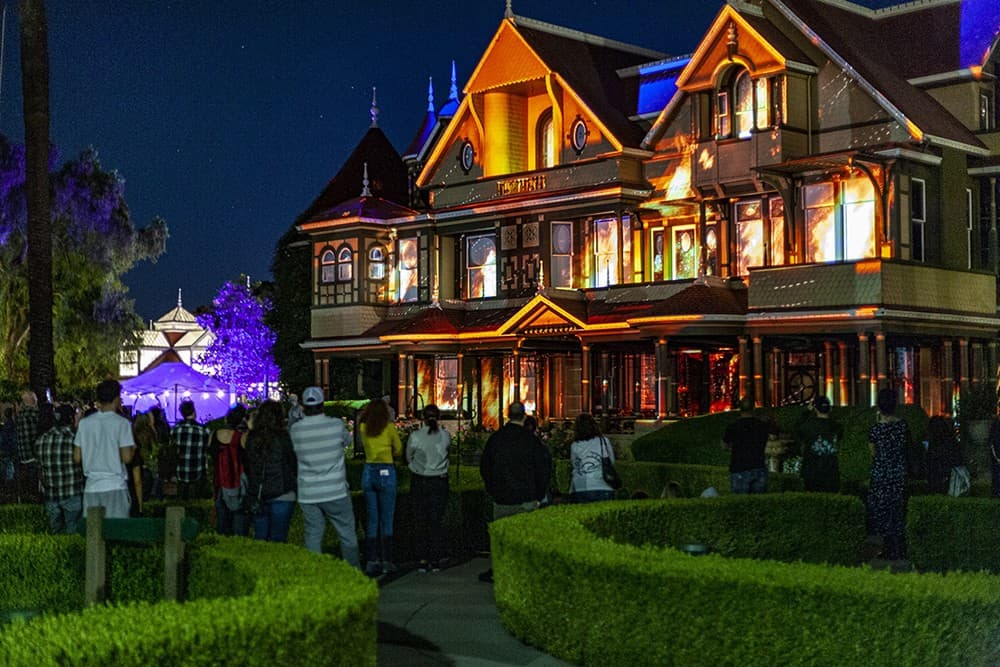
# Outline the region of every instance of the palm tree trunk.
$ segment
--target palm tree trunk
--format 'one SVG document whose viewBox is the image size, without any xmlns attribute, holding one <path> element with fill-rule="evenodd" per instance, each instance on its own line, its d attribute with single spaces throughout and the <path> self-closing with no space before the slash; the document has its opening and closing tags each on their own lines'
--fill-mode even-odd
<svg viewBox="0 0 1000 667">
<path fill-rule="evenodd" d="M 48 389 L 52 389 L 55 381 L 53 331 L 53 311 L 51 207 L 48 167 L 50 151 L 49 126 L 49 69 L 47 45 L 47 26 L 44 0 L 20 0 L 22 86 L 25 124 L 28 262 L 29 339 L 28 344 L 29 366 L 29 383 L 40 399 Z"/>
</svg>

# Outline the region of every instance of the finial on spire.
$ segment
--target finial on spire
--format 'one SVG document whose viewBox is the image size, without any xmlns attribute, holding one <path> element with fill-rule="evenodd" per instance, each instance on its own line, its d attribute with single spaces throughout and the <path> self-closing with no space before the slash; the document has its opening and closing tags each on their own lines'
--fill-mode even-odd
<svg viewBox="0 0 1000 667">
<path fill-rule="evenodd" d="M 512 8 L 512 0 L 507 0 L 506 5 L 505 18 L 510 19 L 514 18 L 514 14 Z"/>
<path fill-rule="evenodd" d="M 456 61 L 452 60 L 451 67 L 451 82 L 449 94 L 449 99 L 451 100 L 458 101 L 458 91 L 457 84 L 456 67 L 455 62 Z"/>
<path fill-rule="evenodd" d="M 182 308 L 182 289 L 178 287 L 178 291 L 177 304 L 178 308 Z"/>
<path fill-rule="evenodd" d="M 371 123 L 370 127 L 374 128 L 378 128 L 378 118 L 380 110 L 377 104 L 376 95 L 376 88 L 374 85 L 372 88 L 373 93 L 372 98 L 372 102 L 370 110 Z"/>
<path fill-rule="evenodd" d="M 537 280 L 537 284 L 536 293 L 540 293 L 545 290 L 544 265 L 540 260 L 539 263 L 539 271 Z"/>
<path fill-rule="evenodd" d="M 364 164 L 363 189 L 361 193 L 361 197 L 371 197 L 372 193 L 369 188 L 369 180 L 368 176 L 367 161 Z"/>
<path fill-rule="evenodd" d="M 429 75 L 428 92 L 428 112 L 434 112 L 435 110 L 434 98 L 433 81 L 433 77 Z"/>
</svg>

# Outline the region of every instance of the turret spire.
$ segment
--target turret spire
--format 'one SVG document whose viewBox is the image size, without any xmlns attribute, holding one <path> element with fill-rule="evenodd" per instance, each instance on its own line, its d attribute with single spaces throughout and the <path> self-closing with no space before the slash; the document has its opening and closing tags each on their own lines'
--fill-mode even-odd
<svg viewBox="0 0 1000 667">
<path fill-rule="evenodd" d="M 514 18 L 514 14 L 512 8 L 512 0 L 507 0 L 506 5 L 505 18 L 510 19 Z"/>
<path fill-rule="evenodd" d="M 428 86 L 428 103 L 427 112 L 435 112 L 434 95 L 433 82 L 433 78 L 434 77 L 430 76 Z"/>
<path fill-rule="evenodd" d="M 378 128 L 378 118 L 380 110 L 377 104 L 376 93 L 376 88 L 374 85 L 372 88 L 373 95 L 372 96 L 372 102 L 370 110 L 371 123 L 370 127 L 374 128 Z"/>
<path fill-rule="evenodd" d="M 455 62 L 456 61 L 452 60 L 451 67 L 451 83 L 449 93 L 449 100 L 458 101 L 458 91 L 457 84 L 456 67 Z"/>
<path fill-rule="evenodd" d="M 369 180 L 368 176 L 367 161 L 364 164 L 363 189 L 361 193 L 361 197 L 371 197 L 372 194 L 369 188 Z"/>
<path fill-rule="evenodd" d="M 178 292 L 177 303 L 178 308 L 182 308 L 182 288 L 178 288 Z"/>
</svg>

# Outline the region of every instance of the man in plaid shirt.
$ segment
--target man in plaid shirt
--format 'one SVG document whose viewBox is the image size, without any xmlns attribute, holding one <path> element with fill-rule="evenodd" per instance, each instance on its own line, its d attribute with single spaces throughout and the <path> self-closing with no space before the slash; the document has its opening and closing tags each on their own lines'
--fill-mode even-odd
<svg viewBox="0 0 1000 667">
<path fill-rule="evenodd" d="M 175 446 L 178 458 L 177 473 L 179 497 L 184 500 L 198 497 L 205 477 L 207 447 L 210 435 L 207 429 L 196 422 L 196 413 L 194 403 L 189 400 L 181 402 L 180 409 L 183 420 L 175 426 L 171 432 L 171 442 Z"/>
<path fill-rule="evenodd" d="M 37 435 L 39 412 L 37 405 L 37 398 L 33 391 L 25 391 L 22 395 L 22 405 L 15 417 L 15 439 L 18 461 L 15 467 L 15 475 L 18 503 L 36 503 L 40 501 L 39 476 L 38 464 L 35 452 L 35 442 Z"/>
<path fill-rule="evenodd" d="M 54 414 L 54 426 L 36 440 L 36 450 L 44 492 L 45 505 L 50 521 L 50 529 L 52 533 L 75 533 L 82 515 L 83 505 L 84 478 L 81 464 L 73 462 L 74 441 L 75 435 L 72 428 L 75 412 L 72 406 L 63 404 L 55 407 Z"/>
</svg>

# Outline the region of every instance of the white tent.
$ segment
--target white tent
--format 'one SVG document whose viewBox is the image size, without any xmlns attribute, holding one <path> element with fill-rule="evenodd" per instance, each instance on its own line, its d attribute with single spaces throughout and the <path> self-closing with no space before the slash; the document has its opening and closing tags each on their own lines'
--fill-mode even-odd
<svg viewBox="0 0 1000 667">
<path fill-rule="evenodd" d="M 133 413 L 146 411 L 155 406 L 160 406 L 169 422 L 174 423 L 181 419 L 179 408 L 181 401 L 190 400 L 195 404 L 198 421 L 202 423 L 225 416 L 229 409 L 230 404 L 228 387 L 221 382 L 198 372 L 182 362 L 164 362 L 131 379 L 122 381 L 122 405 L 131 406 Z"/>
</svg>

